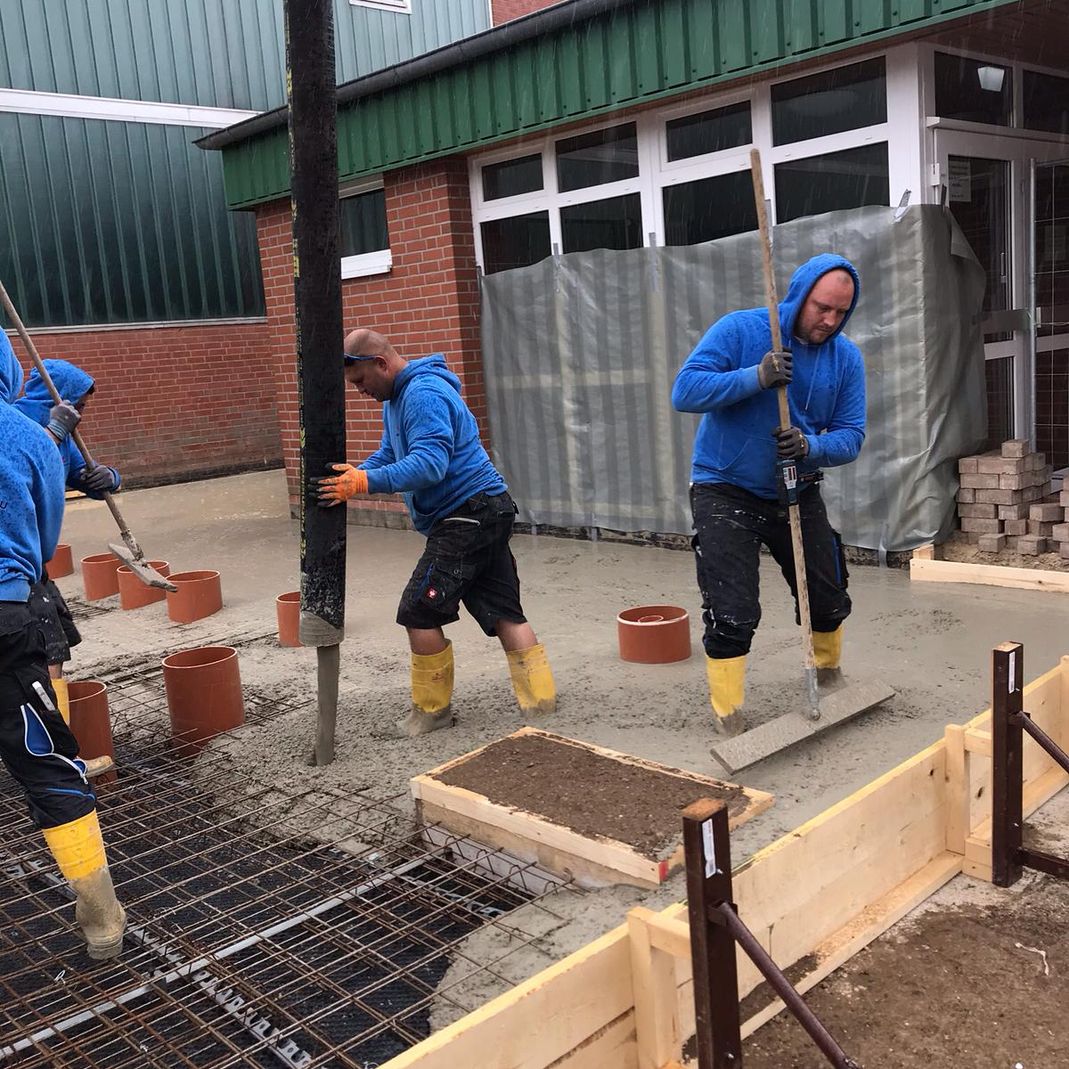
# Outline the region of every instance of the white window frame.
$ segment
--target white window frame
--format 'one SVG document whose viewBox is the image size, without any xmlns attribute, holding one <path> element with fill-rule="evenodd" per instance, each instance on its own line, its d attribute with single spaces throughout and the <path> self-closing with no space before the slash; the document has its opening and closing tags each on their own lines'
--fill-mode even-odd
<svg viewBox="0 0 1069 1069">
<path fill-rule="evenodd" d="M 401 14 L 412 15 L 412 0 L 349 0 L 350 5 L 364 7 Z"/>
<path fill-rule="evenodd" d="M 845 59 L 841 57 L 805 69 L 787 78 L 780 77 L 644 111 L 619 113 L 572 127 L 554 129 L 469 157 L 469 178 L 477 263 L 485 266 L 480 230 L 483 222 L 541 212 L 548 212 L 552 255 L 558 255 L 562 246 L 560 212 L 562 207 L 638 192 L 642 196 L 644 245 L 664 245 L 663 188 L 749 169 L 751 147 L 760 149 L 766 192 L 771 201 L 771 222 L 775 223 L 775 164 L 886 142 L 888 154 L 889 206 L 897 206 L 908 189 L 911 203 L 921 202 L 926 172 L 922 131 L 924 118 L 923 59 L 919 44 L 907 43 Z M 772 145 L 770 86 L 882 56 L 886 64 L 887 122 L 780 146 Z M 638 178 L 561 193 L 557 192 L 554 144 L 559 140 L 629 123 L 636 124 L 640 172 Z M 666 121 L 749 101 L 752 144 L 668 162 Z M 536 153 L 542 154 L 543 189 L 502 199 L 483 199 L 481 167 Z"/>
<path fill-rule="evenodd" d="M 388 247 L 383 250 L 341 257 L 340 262 L 341 280 L 346 280 L 390 273 L 392 269 L 392 250 Z M 339 188 L 339 201 L 361 194 L 385 188 L 382 176 L 376 178 L 363 179 L 343 184 Z"/>
</svg>

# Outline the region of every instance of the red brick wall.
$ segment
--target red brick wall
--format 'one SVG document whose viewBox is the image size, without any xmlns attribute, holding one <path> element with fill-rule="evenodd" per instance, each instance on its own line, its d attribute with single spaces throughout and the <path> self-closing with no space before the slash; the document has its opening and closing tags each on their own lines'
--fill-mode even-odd
<svg viewBox="0 0 1069 1069">
<path fill-rule="evenodd" d="M 462 379 L 464 396 L 486 437 L 486 400 L 478 333 L 478 289 L 466 161 L 453 159 L 414 166 L 385 175 L 385 202 L 393 263 L 391 273 L 343 281 L 343 312 L 346 332 L 362 325 L 381 331 L 408 359 L 443 351 L 452 370 Z M 289 202 L 277 201 L 258 209 L 258 233 L 277 388 L 279 418 L 291 500 L 296 501 L 299 456 L 292 273 L 292 235 Z M 348 460 L 356 462 L 377 448 L 382 434 L 381 405 L 349 390 L 347 430 Z M 360 508 L 396 508 L 396 503 L 380 499 L 360 501 Z"/>
<path fill-rule="evenodd" d="M 126 486 L 156 484 L 279 465 L 281 456 L 273 383 L 270 374 L 268 328 L 263 322 L 55 333 L 30 332 L 42 358 L 64 358 L 78 365 L 94 378 L 96 387 L 81 428 L 94 458 L 119 468 Z M 17 336 L 11 341 L 28 371 L 30 365 Z"/>
<path fill-rule="evenodd" d="M 556 4 L 561 0 L 491 0 L 493 25 L 497 25 Z"/>
</svg>

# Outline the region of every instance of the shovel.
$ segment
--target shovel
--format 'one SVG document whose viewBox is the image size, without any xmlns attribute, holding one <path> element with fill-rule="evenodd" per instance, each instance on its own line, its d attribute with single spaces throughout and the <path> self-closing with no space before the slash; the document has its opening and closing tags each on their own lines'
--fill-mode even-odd
<svg viewBox="0 0 1069 1069">
<path fill-rule="evenodd" d="M 731 773 L 755 763 L 776 752 L 854 717 L 894 695 L 894 690 L 879 682 L 850 685 L 823 696 L 819 692 L 814 652 L 804 548 L 799 507 L 796 464 L 783 462 L 780 471 L 787 497 L 799 613 L 802 635 L 807 702 L 807 716 L 793 711 L 713 746 L 712 755 Z M 782 350 L 782 338 L 777 294 L 773 270 L 770 232 L 759 151 L 754 148 L 751 152 L 752 179 L 761 241 L 763 270 L 773 352 Z M 777 389 L 779 422 L 782 429 L 790 428 L 791 423 L 786 386 Z"/>
<path fill-rule="evenodd" d="M 174 592 L 178 588 L 155 569 L 145 560 L 144 553 L 130 531 L 112 495 L 105 491 L 103 498 L 118 526 L 124 545 L 109 542 L 108 549 L 117 557 L 130 567 L 134 575 L 148 586 Z M 59 394 L 40 357 L 38 352 L 4 286 L 0 282 L 0 304 L 12 322 L 30 355 L 36 369 L 56 404 L 61 403 L 63 399 Z M 76 428 L 71 436 L 84 458 L 87 466 L 94 467 L 94 462 L 79 432 Z"/>
</svg>

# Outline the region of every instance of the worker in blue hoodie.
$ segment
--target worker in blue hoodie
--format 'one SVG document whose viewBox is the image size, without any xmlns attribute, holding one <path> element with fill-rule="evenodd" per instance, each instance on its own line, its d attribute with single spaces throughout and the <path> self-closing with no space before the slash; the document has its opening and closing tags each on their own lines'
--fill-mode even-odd
<svg viewBox="0 0 1069 1069">
<path fill-rule="evenodd" d="M 5 334 L 0 333 L 0 466 L 0 759 L 26 792 L 32 817 L 77 897 L 75 917 L 84 934 L 91 958 L 112 958 L 121 951 L 126 914 L 117 900 L 106 859 L 96 808 L 96 800 L 84 763 L 78 758 L 78 744 L 60 714 L 46 664 L 44 637 L 29 608 L 30 589 L 42 576 L 44 560 L 52 556 L 58 539 L 64 511 L 63 465 L 59 451 L 79 418 L 72 405 L 53 405 L 45 430 L 13 406 L 24 376 Z"/>
<path fill-rule="evenodd" d="M 31 609 L 44 631 L 50 673 L 64 719 L 69 720 L 69 699 L 67 683 L 63 676 L 63 663 L 70 659 L 70 648 L 80 643 L 81 637 L 63 597 L 55 583 L 45 574 L 31 592 Z M 101 499 L 104 493 L 117 491 L 122 483 L 117 469 L 100 464 L 88 465 L 75 442 L 68 436 L 59 445 L 67 486 L 95 499 Z M 44 365 L 60 396 L 75 407 L 79 414 L 84 413 L 95 390 L 94 380 L 87 372 L 65 360 L 47 359 Z M 27 379 L 24 396 L 15 401 L 17 409 L 43 426 L 47 425 L 53 405 L 52 396 L 36 368 Z"/>
<path fill-rule="evenodd" d="M 761 616 L 759 597 L 759 546 L 767 546 L 797 599 L 789 521 L 778 483 L 777 457 L 796 460 L 801 486 L 799 502 L 818 680 L 827 687 L 839 680 L 843 622 L 851 611 L 845 562 L 839 537 L 829 524 L 818 483 L 821 468 L 846 464 L 856 459 L 864 438 L 866 417 L 864 367 L 859 349 L 842 332 L 859 298 L 860 280 L 854 267 L 840 255 L 822 253 L 799 267 L 779 308 L 784 351 L 773 352 L 767 307 L 731 312 L 712 325 L 683 365 L 675 380 L 671 399 L 676 410 L 702 414 L 694 446 L 691 492 L 697 574 L 702 599 L 710 699 L 719 729 L 730 735 L 742 730 L 746 657 Z M 786 385 L 792 426 L 780 430 L 776 391 Z"/>
<path fill-rule="evenodd" d="M 403 735 L 415 736 L 452 725 L 453 649 L 442 628 L 458 619 L 461 602 L 488 636 L 497 636 L 506 654 L 515 696 L 524 715 L 549 714 L 556 709 L 556 690 L 545 651 L 526 619 L 521 605 L 516 564 L 509 548 L 516 506 L 480 441 L 476 421 L 460 395 L 461 385 L 440 353 L 409 362 L 379 333 L 359 328 L 345 338 L 345 376 L 348 384 L 382 404 L 384 429 L 380 448 L 357 467 L 334 463 L 335 475 L 316 480 L 321 505 L 330 507 L 365 493 L 403 493 L 414 527 L 428 538 L 426 548 L 402 596 L 396 622 L 407 629 L 411 651 L 411 710 L 398 726 Z"/>
</svg>

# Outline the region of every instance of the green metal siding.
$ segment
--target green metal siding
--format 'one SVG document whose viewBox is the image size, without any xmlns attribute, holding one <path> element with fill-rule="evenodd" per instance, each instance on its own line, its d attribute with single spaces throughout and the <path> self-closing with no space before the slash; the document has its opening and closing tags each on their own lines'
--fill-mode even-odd
<svg viewBox="0 0 1069 1069">
<path fill-rule="evenodd" d="M 609 13 L 513 47 L 343 106 L 338 117 L 340 177 L 344 180 L 481 147 L 526 133 L 763 71 L 923 28 L 958 16 L 1008 6 L 1017 0 L 636 0 Z M 286 131 L 280 128 L 223 149 L 227 197 L 231 207 L 248 206 L 287 195 L 289 184 Z"/>
<path fill-rule="evenodd" d="M 254 220 L 250 214 L 226 211 L 220 161 L 191 144 L 200 129 L 0 113 L 0 273 L 27 323 L 35 327 L 257 316 L 265 314 Z"/>
<path fill-rule="evenodd" d="M 282 0 L 0 0 L 0 86 L 49 92 L 237 108 L 260 111 L 285 104 L 283 9 Z M 351 5 L 348 0 L 334 0 L 337 80 L 343 83 L 487 29 L 489 23 L 488 0 L 415 0 L 411 15 Z"/>
</svg>

